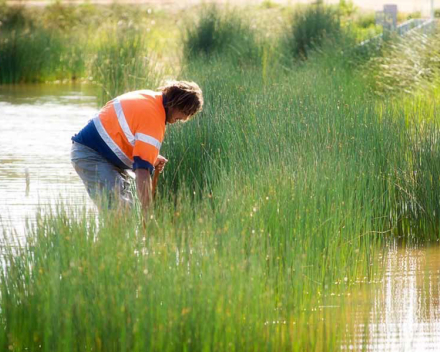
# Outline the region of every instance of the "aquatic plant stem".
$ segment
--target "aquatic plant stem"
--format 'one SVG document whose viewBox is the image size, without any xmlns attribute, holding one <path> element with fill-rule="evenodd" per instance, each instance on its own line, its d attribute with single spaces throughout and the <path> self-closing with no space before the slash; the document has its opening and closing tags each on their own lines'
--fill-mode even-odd
<svg viewBox="0 0 440 352">
<path fill-rule="evenodd" d="M 157 185 L 160 172 L 158 172 L 158 171 L 154 173 L 152 183 L 152 193 L 153 199 L 155 199 L 156 191 L 156 189 Z"/>
</svg>

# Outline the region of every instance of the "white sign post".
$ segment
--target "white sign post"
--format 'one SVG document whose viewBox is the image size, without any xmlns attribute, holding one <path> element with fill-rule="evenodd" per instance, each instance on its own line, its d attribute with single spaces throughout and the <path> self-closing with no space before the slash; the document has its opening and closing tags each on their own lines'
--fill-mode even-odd
<svg viewBox="0 0 440 352">
<path fill-rule="evenodd" d="M 376 11 L 376 25 L 381 25 L 383 28 L 384 38 L 389 37 L 390 33 L 396 31 L 397 25 L 397 16 L 398 10 L 397 5 L 392 4 L 388 4 L 383 6 L 383 11 Z"/>
</svg>

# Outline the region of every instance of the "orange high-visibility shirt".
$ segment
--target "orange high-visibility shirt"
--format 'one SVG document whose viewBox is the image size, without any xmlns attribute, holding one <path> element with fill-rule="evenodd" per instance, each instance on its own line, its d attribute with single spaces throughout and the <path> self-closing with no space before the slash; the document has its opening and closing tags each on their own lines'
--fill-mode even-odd
<svg viewBox="0 0 440 352">
<path fill-rule="evenodd" d="M 127 93 L 120 96 L 107 103 L 93 120 L 93 122 L 100 136 L 110 149 L 127 168 L 131 168 L 135 170 L 139 168 L 149 169 L 151 172 L 159 154 L 160 148 L 164 138 L 165 130 L 166 113 L 163 104 L 163 97 L 161 92 L 156 92 L 148 90 L 140 90 Z"/>
</svg>

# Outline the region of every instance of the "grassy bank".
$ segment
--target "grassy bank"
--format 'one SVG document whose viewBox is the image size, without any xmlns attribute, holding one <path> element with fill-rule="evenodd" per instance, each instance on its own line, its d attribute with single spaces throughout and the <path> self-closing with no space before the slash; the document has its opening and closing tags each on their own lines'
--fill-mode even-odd
<svg viewBox="0 0 440 352">
<path fill-rule="evenodd" d="M 1 273 L 0 342 L 1 350 L 82 351 L 337 351 L 342 343 L 351 344 L 353 323 L 345 314 L 344 303 L 352 288 L 371 279 L 379 266 L 384 243 L 391 237 L 424 242 L 439 239 L 438 181 L 440 176 L 436 106 L 437 90 L 432 88 L 430 96 L 378 97 L 370 80 L 374 70 L 347 63 L 347 54 L 341 55 L 339 36 L 325 37 L 320 48 L 309 42 L 307 59 L 293 55 L 286 60 L 286 53 L 252 36 L 239 37 L 253 26 L 244 20 L 232 32 L 223 18 L 210 18 L 199 47 L 197 30 L 186 32 L 183 52 L 181 77 L 200 83 L 206 102 L 205 110 L 192 122 L 170 127 L 161 153 L 170 159 L 162 179 L 154 214 L 143 229 L 138 214 L 107 213 L 95 218 L 83 210 L 61 205 L 56 212 L 40 215 L 36 225 L 28 230 L 24 245 L 15 246 L 10 233 Z M 131 72 L 151 72 L 142 64 L 143 53 L 135 50 L 142 39 L 136 36 L 136 29 L 123 22 L 124 30 L 134 30 L 134 35 L 125 41 L 116 36 L 102 37 L 96 70 L 104 66 L 102 84 L 115 90 L 131 89 L 142 82 L 134 81 Z M 238 54 L 216 35 L 224 30 L 234 36 L 247 50 Z"/>
<path fill-rule="evenodd" d="M 194 6 L 187 8 L 167 6 L 126 6 L 117 4 L 105 5 L 84 4 L 71 7 L 59 0 L 44 7 L 9 6 L 0 1 L 0 84 L 11 83 L 42 82 L 62 80 L 88 80 L 103 85 L 102 76 L 94 69 L 101 64 L 102 48 L 110 46 L 124 52 L 124 45 L 117 42 L 118 36 L 127 38 L 129 43 L 133 37 L 143 38 L 136 45 L 137 55 L 152 61 L 161 63 L 166 75 L 175 75 L 180 70 L 182 54 L 182 40 L 185 36 L 186 29 L 194 27 L 193 23 L 202 15 L 201 20 L 209 18 L 200 6 Z M 260 50 L 263 42 L 269 40 L 277 46 L 292 23 L 301 22 L 303 12 L 310 11 L 304 8 L 265 3 L 261 5 L 251 5 L 244 7 L 223 7 L 214 11 L 215 16 L 223 12 L 227 15 L 223 27 L 232 31 L 248 31 L 244 43 L 235 41 L 232 45 L 236 51 L 241 49 L 241 43 L 249 50 L 248 41 L 253 38 L 258 38 L 258 47 L 254 50 Z M 381 29 L 373 27 L 367 16 L 353 10 L 347 12 L 346 5 L 331 7 L 318 6 L 317 18 L 313 18 L 305 32 L 299 35 L 300 48 L 291 50 L 304 51 L 313 42 L 322 42 L 322 35 L 327 31 L 329 35 L 337 25 L 349 29 L 360 39 L 371 36 Z M 126 53 L 115 61 L 115 67 L 120 64 Z M 229 37 L 223 37 L 224 43 L 227 49 Z M 116 57 L 112 55 L 103 58 L 112 61 Z M 330 12 L 334 14 L 333 18 L 324 15 Z M 320 27 L 315 24 L 323 21 L 324 25 Z M 247 26 L 241 26 L 244 18 Z M 246 54 L 255 56 L 255 51 Z M 111 94 L 120 93 L 117 89 Z"/>
<path fill-rule="evenodd" d="M 425 120 L 423 131 L 410 129 L 403 118 L 412 102 L 402 106 L 389 101 L 380 104 L 363 93 L 362 78 L 318 60 L 288 74 L 274 75 L 263 85 L 263 78 L 254 71 L 233 68 L 226 60 L 196 63 L 185 74 L 201 83 L 208 105 L 196 121 L 170 129 L 163 153 L 171 159 L 160 188 L 161 195 L 154 216 L 143 230 L 136 215 L 111 214 L 92 221 L 86 214 L 63 207 L 56 213 L 43 216 L 36 227 L 28 232 L 25 246 L 18 249 L 11 246 L 1 278 L 1 318 L 5 327 L 0 333 L 1 346 L 16 351 L 39 349 L 45 351 L 101 350 L 106 351 L 183 350 L 308 351 L 337 350 L 346 333 L 347 318 L 338 294 L 346 295 L 358 279 L 368 281 L 377 267 L 377 254 L 382 252 L 380 243 L 395 235 L 423 240 L 438 237 L 437 181 L 438 177 L 435 125 L 430 118 Z M 339 308 L 337 312 L 323 308 L 336 302 Z"/>
</svg>

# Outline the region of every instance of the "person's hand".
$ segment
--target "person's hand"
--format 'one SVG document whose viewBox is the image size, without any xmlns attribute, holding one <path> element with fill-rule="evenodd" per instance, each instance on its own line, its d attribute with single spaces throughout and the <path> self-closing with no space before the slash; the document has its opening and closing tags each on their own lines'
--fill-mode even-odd
<svg viewBox="0 0 440 352">
<path fill-rule="evenodd" d="M 158 155 L 157 159 L 154 166 L 157 172 L 162 173 L 166 163 L 168 162 L 168 159 L 167 159 L 160 155 Z"/>
</svg>

